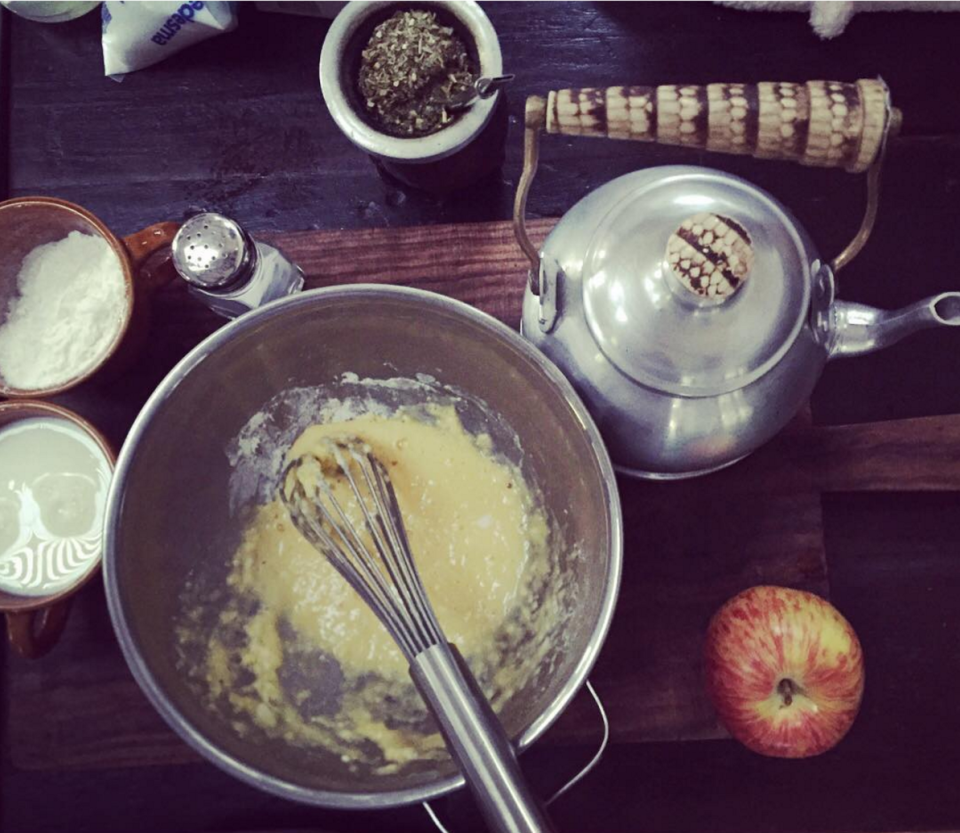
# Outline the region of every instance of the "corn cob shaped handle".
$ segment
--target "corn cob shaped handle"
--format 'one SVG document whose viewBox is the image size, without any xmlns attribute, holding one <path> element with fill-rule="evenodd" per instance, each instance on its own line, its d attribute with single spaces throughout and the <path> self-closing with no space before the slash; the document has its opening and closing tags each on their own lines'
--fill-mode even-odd
<svg viewBox="0 0 960 833">
<path fill-rule="evenodd" d="M 763 82 L 756 84 L 718 83 L 703 85 L 622 86 L 606 88 L 565 89 L 548 93 L 545 126 L 548 133 L 616 138 L 658 142 L 770 159 L 792 160 L 806 165 L 841 167 L 851 172 L 866 171 L 880 151 L 891 113 L 887 86 L 880 79 L 864 79 L 851 83 L 830 81 L 788 82 Z"/>
</svg>

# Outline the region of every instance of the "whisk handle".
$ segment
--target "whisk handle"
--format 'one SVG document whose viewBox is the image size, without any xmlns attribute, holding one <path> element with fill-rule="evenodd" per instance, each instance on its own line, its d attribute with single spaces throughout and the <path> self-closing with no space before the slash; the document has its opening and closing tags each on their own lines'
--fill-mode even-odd
<svg viewBox="0 0 960 833">
<path fill-rule="evenodd" d="M 410 674 L 436 720 L 447 744 L 478 804 L 489 828 L 500 833 L 552 833 L 553 827 L 526 783 L 510 740 L 455 646 L 443 644 L 433 646 L 415 656 L 411 663 Z"/>
</svg>

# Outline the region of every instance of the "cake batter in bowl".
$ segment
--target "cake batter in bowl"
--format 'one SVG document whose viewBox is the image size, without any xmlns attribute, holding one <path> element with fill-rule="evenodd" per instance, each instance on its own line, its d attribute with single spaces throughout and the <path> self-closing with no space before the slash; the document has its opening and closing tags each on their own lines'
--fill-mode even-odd
<svg viewBox="0 0 960 833">
<path fill-rule="evenodd" d="M 509 512 L 465 516 L 481 536 L 497 525 L 504 538 L 522 531 L 521 553 L 464 573 L 473 581 L 514 579 L 511 594 L 487 591 L 474 646 L 467 628 L 468 657 L 506 728 L 521 749 L 531 743 L 553 722 L 586 679 L 608 629 L 618 589 L 622 554 L 620 508 L 610 463 L 591 418 L 559 372 L 516 333 L 473 308 L 429 293 L 397 288 L 362 286 L 311 292 L 279 301 L 233 322 L 200 345 L 176 367 L 145 406 L 120 456 L 108 506 L 104 568 L 111 613 L 124 653 L 141 687 L 172 727 L 207 759 L 251 784 L 288 798 L 331 807 L 379 808 L 427 800 L 463 783 L 405 686 L 410 686 L 387 659 L 357 675 L 358 646 L 318 632 L 271 570 L 256 572 L 258 547 L 286 558 L 269 526 L 277 483 L 289 446 L 311 426 L 366 425 L 380 444 L 406 419 L 404 439 L 435 449 L 443 446 L 428 430 L 447 432 L 439 464 L 460 454 L 457 470 L 473 465 L 490 482 L 473 496 L 486 502 L 511 482 L 518 489 Z M 415 494 L 436 501 L 442 495 L 421 483 Z M 465 482 L 452 481 L 445 493 L 472 492 Z M 299 581 L 308 581 L 312 572 L 300 560 Z"/>
</svg>

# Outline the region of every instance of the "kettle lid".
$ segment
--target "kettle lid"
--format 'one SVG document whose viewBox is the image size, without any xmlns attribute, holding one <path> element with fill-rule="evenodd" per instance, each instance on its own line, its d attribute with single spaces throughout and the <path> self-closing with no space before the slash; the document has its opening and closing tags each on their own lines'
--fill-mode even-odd
<svg viewBox="0 0 960 833">
<path fill-rule="evenodd" d="M 802 328 L 810 300 L 810 267 L 815 256 L 800 226 L 772 196 L 738 177 L 703 168 L 674 168 L 664 176 L 647 180 L 611 206 L 593 233 L 583 263 L 583 300 L 588 325 L 601 350 L 621 371 L 639 383 L 669 393 L 688 396 L 714 396 L 737 389 L 758 378 L 779 361 Z"/>
</svg>

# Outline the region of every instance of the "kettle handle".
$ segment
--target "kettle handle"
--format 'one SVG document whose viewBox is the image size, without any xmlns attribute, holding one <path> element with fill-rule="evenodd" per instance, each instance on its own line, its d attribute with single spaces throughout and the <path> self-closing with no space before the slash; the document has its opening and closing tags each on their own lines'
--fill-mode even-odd
<svg viewBox="0 0 960 833">
<path fill-rule="evenodd" d="M 850 83 L 832 81 L 736 83 L 715 83 L 704 85 L 619 86 L 606 88 L 563 89 L 547 94 L 545 129 L 547 133 L 648 141 L 728 153 L 752 155 L 757 158 L 796 161 L 804 165 L 841 167 L 853 173 L 864 172 L 878 156 L 890 115 L 889 92 L 882 79 L 863 79 Z"/>
<path fill-rule="evenodd" d="M 526 102 L 524 167 L 514 204 L 514 228 L 518 243 L 531 264 L 530 289 L 539 295 L 539 252 L 527 234 L 525 224 L 526 202 L 538 163 L 540 133 L 601 137 L 654 142 L 729 153 L 748 154 L 757 158 L 795 161 L 799 164 L 842 168 L 853 173 L 868 171 L 866 211 L 857 234 L 832 264 L 835 271 L 848 263 L 863 248 L 873 227 L 879 193 L 879 175 L 887 138 L 900 130 L 901 112 L 891 106 L 888 87 L 880 78 L 847 83 L 834 81 L 729 83 L 565 89 L 529 97 Z"/>
</svg>

